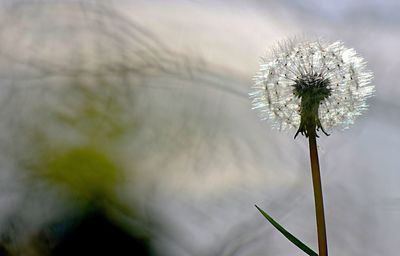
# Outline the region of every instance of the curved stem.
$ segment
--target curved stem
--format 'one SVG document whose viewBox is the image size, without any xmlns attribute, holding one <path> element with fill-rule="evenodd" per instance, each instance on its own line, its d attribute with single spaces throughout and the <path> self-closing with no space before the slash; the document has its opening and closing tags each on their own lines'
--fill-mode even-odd
<svg viewBox="0 0 400 256">
<path fill-rule="evenodd" d="M 319 256 L 327 256 L 328 254 L 327 242 L 324 211 L 323 198 L 321 180 L 318 155 L 315 126 L 307 130 L 308 131 L 309 145 L 311 166 L 312 176 L 314 195 L 316 215 L 317 229 L 318 238 Z"/>
</svg>

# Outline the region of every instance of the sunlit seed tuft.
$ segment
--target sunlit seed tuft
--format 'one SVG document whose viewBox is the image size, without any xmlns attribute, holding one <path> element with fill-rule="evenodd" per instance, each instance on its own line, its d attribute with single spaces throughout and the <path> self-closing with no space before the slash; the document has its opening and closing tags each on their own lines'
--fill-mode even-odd
<svg viewBox="0 0 400 256">
<path fill-rule="evenodd" d="M 367 109 L 366 99 L 374 93 L 374 86 L 370 83 L 373 76 L 371 72 L 366 69 L 366 63 L 353 49 L 344 47 L 343 43 L 338 41 L 331 43 L 322 40 L 290 39 L 277 44 L 268 56 L 262 58 L 259 71 L 254 77 L 254 83 L 249 94 L 252 101 L 253 109 L 258 109 L 261 119 L 269 119 L 275 128 L 282 130 L 293 128 L 299 131 L 302 119 L 304 120 L 305 113 L 311 109 L 315 112 L 314 118 L 318 128 L 327 129 L 337 126 L 346 128 L 353 123 L 355 118 Z"/>
</svg>

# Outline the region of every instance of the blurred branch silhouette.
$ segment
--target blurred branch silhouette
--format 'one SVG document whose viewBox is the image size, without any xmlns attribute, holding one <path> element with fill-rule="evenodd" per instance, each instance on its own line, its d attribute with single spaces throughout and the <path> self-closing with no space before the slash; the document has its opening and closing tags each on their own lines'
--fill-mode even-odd
<svg viewBox="0 0 400 256">
<path fill-rule="evenodd" d="M 22 227 L 27 224 L 21 211 L 28 201 L 60 200 L 75 209 L 74 203 L 88 205 L 106 212 L 118 209 L 132 217 L 139 218 L 135 209 L 122 203 L 116 194 L 126 179 L 134 179 L 135 162 L 124 163 L 124 142 L 136 144 L 148 119 L 154 119 L 145 98 L 148 87 L 160 90 L 178 88 L 195 81 L 209 87 L 242 97 L 242 93 L 233 90 L 223 83 L 225 78 L 207 68 L 203 62 L 169 49 L 148 30 L 125 18 L 109 4 L 101 1 L 83 2 L 42 1 L 38 2 L 17 2 L 9 7 L 9 12 L 2 17 L 4 25 L 1 32 L 0 54 L 4 71 L 0 76 L 6 94 L 2 116 L 6 121 L 2 128 L 3 155 L 14 163 L 13 170 L 22 175 L 19 180 L 25 191 L 7 221 L 18 226 L 4 229 L 6 247 L 13 254 L 23 253 L 31 247 L 27 244 L 39 229 L 46 230 L 47 223 L 62 218 L 63 214 L 45 218 L 29 233 Z M 60 242 L 55 240 L 50 248 L 38 249 L 42 255 Z M 149 82 L 159 79 L 164 82 L 167 76 L 171 81 L 167 83 Z M 141 192 L 138 196 L 151 197 Z M 48 191 L 53 196 L 45 195 Z M 167 147 L 174 148 L 173 143 Z M 144 145 L 138 144 L 138 149 Z"/>
</svg>

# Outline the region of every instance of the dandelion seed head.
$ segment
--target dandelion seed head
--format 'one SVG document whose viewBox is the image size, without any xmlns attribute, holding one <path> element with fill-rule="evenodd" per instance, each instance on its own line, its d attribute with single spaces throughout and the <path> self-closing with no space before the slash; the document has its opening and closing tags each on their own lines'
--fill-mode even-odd
<svg viewBox="0 0 400 256">
<path fill-rule="evenodd" d="M 363 58 L 358 55 L 354 49 L 345 47 L 341 41 L 330 43 L 323 40 L 312 40 L 295 38 L 278 43 L 266 57 L 261 58 L 260 70 L 254 77 L 254 83 L 249 94 L 253 108 L 259 110 L 260 118 L 270 120 L 275 128 L 282 130 L 295 128 L 302 132 L 301 127 L 307 118 L 313 119 L 317 128 L 328 129 L 338 126 L 346 128 L 353 123 L 355 118 L 363 113 L 367 108 L 366 99 L 374 93 L 374 86 L 370 83 L 373 77 L 372 73 L 366 69 L 366 63 Z"/>
</svg>

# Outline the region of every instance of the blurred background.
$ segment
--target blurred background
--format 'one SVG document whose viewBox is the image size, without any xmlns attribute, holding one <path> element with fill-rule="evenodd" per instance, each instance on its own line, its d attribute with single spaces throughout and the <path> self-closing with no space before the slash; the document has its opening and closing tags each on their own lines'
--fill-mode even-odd
<svg viewBox="0 0 400 256">
<path fill-rule="evenodd" d="M 303 254 L 270 225 L 253 207 L 256 203 L 300 239 L 316 250 L 317 246 L 314 207 L 307 143 L 304 138 L 292 139 L 295 131 L 281 132 L 273 130 L 268 122 L 261 122 L 251 107 L 247 94 L 260 57 L 278 40 L 295 35 L 321 36 L 329 40 L 341 40 L 364 57 L 375 76 L 376 96 L 368 101 L 370 108 L 348 131 L 333 130 L 330 137 L 320 136 L 319 145 L 330 255 L 397 255 L 399 250 L 400 204 L 400 118 L 400 88 L 398 84 L 400 29 L 400 2 L 392 0 L 325 1 L 303 0 L 266 1 L 122 0 L 118 1 L 84 0 L 1 0 L 0 8 L 0 255 L 143 255 L 166 256 L 290 256 Z"/>
</svg>

